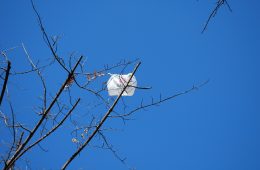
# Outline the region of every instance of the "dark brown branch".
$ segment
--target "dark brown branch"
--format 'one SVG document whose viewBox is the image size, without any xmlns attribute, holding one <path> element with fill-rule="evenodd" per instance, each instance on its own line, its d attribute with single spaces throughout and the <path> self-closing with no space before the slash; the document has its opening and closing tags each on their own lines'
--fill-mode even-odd
<svg viewBox="0 0 260 170">
<path fill-rule="evenodd" d="M 112 70 L 119 67 L 123 67 L 125 68 L 127 66 L 133 63 L 138 61 L 140 59 L 135 59 L 137 60 L 129 61 L 124 61 L 126 60 L 121 61 L 116 64 L 110 66 L 108 65 L 104 65 L 104 68 L 100 70 L 96 71 L 92 72 L 94 73 L 88 73 L 83 71 L 85 70 L 81 70 L 81 72 L 76 72 L 75 75 L 83 76 L 87 78 L 87 82 L 84 84 L 79 86 L 82 86 L 79 88 L 85 88 L 93 82 L 93 80 L 95 80 L 100 77 L 102 77 L 106 75 L 108 71 Z M 121 71 L 122 73 L 124 69 Z"/>
<path fill-rule="evenodd" d="M 126 162 L 126 158 L 122 158 L 118 155 L 116 151 L 111 144 L 110 145 L 105 135 L 100 131 L 98 131 L 99 134 L 103 140 L 105 145 L 107 146 L 105 147 L 103 146 L 100 148 L 109 149 L 113 154 L 122 164 L 127 165 Z"/>
<path fill-rule="evenodd" d="M 47 89 L 45 81 L 41 73 L 41 72 L 33 62 L 23 43 L 22 42 L 22 47 L 25 53 L 30 64 L 37 73 L 41 81 L 43 88 L 43 106 L 44 106 L 43 110 L 47 109 L 46 108 L 47 103 L 47 99 L 45 98 L 47 98 L 46 93 L 47 95 Z"/>
<path fill-rule="evenodd" d="M 10 127 L 12 131 L 12 136 L 13 138 L 12 145 L 7 156 L 7 160 L 9 159 L 12 152 L 15 147 L 16 140 L 16 136 L 15 117 L 13 108 L 10 98 L 9 94 L 7 92 L 7 99 L 10 109 L 11 113 L 11 117 L 12 121 L 11 120 L 11 125 L 10 125 L 6 127 Z"/>
<path fill-rule="evenodd" d="M 144 105 L 142 100 L 142 102 L 141 102 L 140 106 L 125 114 L 116 115 L 112 116 L 110 116 L 108 117 L 115 118 L 122 118 L 123 120 L 127 120 L 127 118 L 125 118 L 140 110 L 145 109 L 152 106 L 156 106 L 164 102 L 172 99 L 177 97 L 188 93 L 192 91 L 196 90 L 205 85 L 210 81 L 208 80 L 203 83 L 197 86 L 194 86 L 187 90 L 173 95 L 168 97 L 162 98 L 160 95 L 160 98 L 156 101 L 155 102 L 152 98 L 152 102 L 148 104 Z"/>
<path fill-rule="evenodd" d="M 3 86 L 2 89 L 0 99 L 0 105 L 1 107 L 2 99 L 3 99 L 7 84 L 10 72 L 11 66 L 11 62 L 9 61 L 6 62 L 8 63 L 7 66 L 6 73 Z"/>
<path fill-rule="evenodd" d="M 148 90 L 153 88 L 151 87 L 145 87 L 135 86 L 129 85 L 129 87 L 134 87 L 135 89 Z"/>
<path fill-rule="evenodd" d="M 29 133 L 31 133 L 31 130 L 30 130 L 22 125 L 23 124 L 18 123 L 20 124 L 16 125 L 18 127 L 28 132 Z"/>
<path fill-rule="evenodd" d="M 17 144 L 17 148 L 19 148 L 20 144 L 21 145 L 24 133 L 25 132 L 22 132 L 19 139 Z"/>
<path fill-rule="evenodd" d="M 42 141 L 47 137 L 57 130 L 65 121 L 71 114 L 78 104 L 80 100 L 80 97 L 73 106 L 61 121 L 54 127 L 48 132 L 43 136 L 40 138 L 35 142 L 23 150 L 21 153 L 16 159 L 17 160 L 25 153 L 36 145 L 40 143 Z"/>
<path fill-rule="evenodd" d="M 53 100 L 49 106 L 43 114 L 41 118 L 35 126 L 24 142 L 24 143 L 20 145 L 20 146 L 12 157 L 7 163 L 7 164 L 4 169 L 4 170 L 8 170 L 14 164 L 16 159 L 18 156 L 22 151 L 34 135 L 35 133 L 38 129 L 46 117 L 49 113 L 53 106 L 54 105 L 66 86 L 68 81 L 70 80 L 74 73 L 76 69 L 83 57 L 82 55 L 72 70 L 69 74 L 67 78 L 61 87 Z"/>
<path fill-rule="evenodd" d="M 214 17 L 215 17 L 218 11 L 222 5 L 226 4 L 227 5 L 230 12 L 232 12 L 232 10 L 228 2 L 226 1 L 228 0 L 217 0 L 215 8 L 213 9 L 208 18 L 205 24 L 201 33 L 204 33 L 206 30 L 208 26 L 208 25 L 212 19 Z"/>
<path fill-rule="evenodd" d="M 99 94 L 99 91 L 97 92 L 93 90 L 80 85 L 76 79 L 74 79 L 75 84 L 80 88 L 89 92 L 93 94 L 98 97 L 98 98 L 102 100 L 102 103 L 103 101 L 105 105 L 108 106 L 109 105 L 107 101 Z"/>
<path fill-rule="evenodd" d="M 42 31 L 44 39 L 46 40 L 46 43 L 49 48 L 55 59 L 64 70 L 68 73 L 70 73 L 70 72 L 66 67 L 64 63 L 62 63 L 61 59 L 60 59 L 56 53 L 56 52 L 53 47 L 50 41 L 49 37 L 46 32 L 40 16 L 40 15 L 35 6 L 33 0 L 31 0 L 31 4 L 34 11 L 37 17 L 41 31 Z"/>
<path fill-rule="evenodd" d="M 81 151 L 85 148 L 96 134 L 100 129 L 106 120 L 108 118 L 110 114 L 114 109 L 122 95 L 128 86 L 130 82 L 130 81 L 134 75 L 141 63 L 140 61 L 136 66 L 132 73 L 132 74 L 129 80 L 126 85 L 123 89 L 119 96 L 117 98 L 114 102 L 112 106 L 109 108 L 107 112 L 104 116 L 100 122 L 97 126 L 96 128 L 85 142 L 78 148 L 76 152 L 72 154 L 72 155 L 65 163 L 62 167 L 62 168 L 60 169 L 65 170 L 70 163 L 75 159 L 77 155 L 79 155 Z"/>
</svg>

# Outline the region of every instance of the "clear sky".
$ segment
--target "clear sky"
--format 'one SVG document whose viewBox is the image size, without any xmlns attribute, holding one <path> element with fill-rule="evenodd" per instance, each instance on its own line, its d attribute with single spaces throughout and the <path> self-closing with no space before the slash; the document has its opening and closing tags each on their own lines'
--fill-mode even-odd
<svg viewBox="0 0 260 170">
<path fill-rule="evenodd" d="M 137 113 L 124 125 L 119 122 L 107 122 L 104 126 L 112 126 L 121 130 L 106 133 L 107 137 L 121 156 L 126 157 L 128 166 L 143 170 L 260 170 L 260 164 L 260 99 L 260 80 L 259 76 L 260 70 L 260 30 L 260 13 L 259 8 L 260 4 L 259 0 L 243 1 L 229 1 L 233 12 L 229 12 L 227 7 L 221 8 L 204 34 L 200 34 L 204 24 L 211 10 L 215 6 L 215 1 L 148 0 L 107 0 L 91 1 L 87 0 L 69 1 L 56 0 L 42 1 L 36 0 L 35 4 L 41 15 L 49 35 L 60 35 L 59 52 L 60 56 L 68 57 L 71 52 L 75 51 L 77 55 L 81 54 L 87 57 L 87 67 L 91 70 L 101 68 L 105 64 L 113 64 L 123 59 L 132 60 L 140 58 L 142 64 L 136 75 L 139 85 L 151 85 L 153 90 L 143 91 L 138 90 L 134 96 L 126 99 L 129 105 L 139 103 L 142 97 L 150 102 L 150 96 L 158 97 L 160 93 L 165 96 L 187 89 L 208 79 L 211 81 L 199 90 L 177 98 L 155 107 Z M 43 61 L 51 56 L 44 42 L 29 0 L 0 0 L 0 50 L 19 45 L 23 42 L 35 61 L 39 60 Z M 51 170 L 59 169 L 64 162 L 75 149 L 74 145 L 71 141 L 70 131 L 65 127 L 48 139 L 41 145 L 49 152 L 44 152 L 37 147 L 24 157 L 29 159 L 32 169 L 40 169 Z M 125 165 L 121 164 L 110 151 L 91 147 L 84 150 L 78 158 L 71 165 L 68 169 L 101 170 L 107 169 L 114 170 L 128 169 Z M 36 90 L 40 83 L 25 77 L 17 79 L 11 77 L 10 93 L 19 117 L 26 115 L 28 122 L 35 122 L 36 118 L 32 119 L 30 115 L 33 111 L 29 101 L 37 101 L 38 93 L 32 94 L 31 89 Z M 59 69 L 46 75 L 53 94 L 61 83 L 66 75 Z M 25 57 L 20 48 L 9 54 L 14 69 L 22 70 Z M 1 141 L 9 134 L 0 130 Z M 81 97 L 89 95 L 87 92 L 74 94 Z"/>
</svg>

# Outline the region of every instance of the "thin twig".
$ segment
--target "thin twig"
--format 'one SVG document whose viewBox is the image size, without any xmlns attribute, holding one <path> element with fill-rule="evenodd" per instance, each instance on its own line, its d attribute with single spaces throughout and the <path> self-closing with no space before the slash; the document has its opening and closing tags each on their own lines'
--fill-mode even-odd
<svg viewBox="0 0 260 170">
<path fill-rule="evenodd" d="M 117 151 L 113 148 L 113 145 L 109 144 L 109 143 L 105 135 L 100 131 L 98 131 L 99 134 L 103 140 L 105 145 L 107 146 L 105 147 L 100 147 L 102 148 L 109 149 L 118 160 L 123 164 L 127 166 L 128 166 L 126 162 L 126 158 L 122 158 L 122 157 L 118 155 Z"/>
<path fill-rule="evenodd" d="M 175 94 L 174 95 L 163 98 L 162 98 L 161 94 L 158 100 L 156 101 L 153 100 L 153 97 L 151 103 L 145 105 L 142 101 L 140 105 L 140 106 L 125 114 L 116 115 L 112 115 L 108 117 L 115 118 L 120 118 L 127 119 L 125 118 L 140 110 L 145 109 L 152 106 L 156 106 L 159 105 L 159 104 L 172 99 L 177 97 L 188 93 L 192 91 L 196 90 L 205 85 L 210 81 L 208 80 L 206 81 L 201 84 L 197 86 L 194 86 L 189 89 L 179 93 Z"/>
<path fill-rule="evenodd" d="M 66 67 L 59 57 L 58 56 L 53 48 L 53 47 L 50 41 L 49 37 L 46 32 L 41 18 L 40 15 L 35 6 L 33 0 L 31 0 L 31 4 L 34 11 L 37 17 L 39 24 L 40 27 L 43 34 L 44 39 L 45 38 L 47 45 L 52 53 L 54 57 L 61 67 L 68 73 L 70 73 L 70 72 Z"/>
<path fill-rule="evenodd" d="M 209 24 L 213 17 L 215 17 L 218 11 L 222 5 L 226 4 L 227 5 L 230 12 L 232 12 L 232 10 L 228 2 L 226 1 L 228 0 L 217 0 L 215 8 L 213 9 L 208 18 L 204 26 L 202 31 L 200 32 L 203 33 L 206 31 L 206 30 Z"/>
<path fill-rule="evenodd" d="M 47 99 L 45 98 L 47 98 L 46 93 L 47 95 L 47 89 L 45 81 L 40 71 L 37 67 L 33 62 L 23 43 L 22 42 L 22 47 L 25 53 L 30 64 L 36 71 L 41 81 L 43 88 L 43 97 L 44 95 L 43 100 L 43 106 L 44 106 L 43 110 L 47 109 L 46 108 L 47 103 Z"/>
</svg>

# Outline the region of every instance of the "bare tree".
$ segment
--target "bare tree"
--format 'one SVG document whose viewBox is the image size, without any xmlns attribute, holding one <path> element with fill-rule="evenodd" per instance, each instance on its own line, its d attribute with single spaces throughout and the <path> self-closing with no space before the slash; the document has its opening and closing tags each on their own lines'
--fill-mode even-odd
<svg viewBox="0 0 260 170">
<path fill-rule="evenodd" d="M 92 72 L 87 70 L 84 56 L 77 57 L 73 54 L 65 58 L 60 57 L 57 50 L 58 39 L 49 36 L 44 26 L 41 18 L 32 0 L 31 1 L 32 7 L 36 15 L 43 38 L 52 56 L 48 62 L 44 64 L 34 61 L 24 44 L 19 45 L 19 46 L 1 51 L 1 77 L 2 85 L 0 103 L 0 120 L 5 130 L 10 132 L 10 137 L 5 140 L 4 151 L 1 155 L 0 164 L 3 170 L 8 170 L 20 167 L 18 161 L 27 161 L 23 159 L 25 154 L 29 154 L 29 151 L 37 146 L 41 147 L 40 143 L 45 140 L 57 130 L 61 128 L 66 121 L 69 121 L 72 126 L 71 132 L 74 136 L 71 141 L 79 146 L 68 158 L 60 168 L 65 170 L 81 152 L 83 150 L 88 147 L 95 137 L 99 137 L 102 142 L 96 145 L 97 147 L 110 150 L 118 160 L 125 164 L 125 159 L 120 157 L 109 142 L 104 131 L 111 130 L 104 127 L 104 123 L 112 119 L 119 119 L 124 122 L 130 119 L 133 114 L 137 112 L 150 107 L 157 106 L 162 103 L 195 90 L 205 85 L 208 81 L 196 86 L 194 84 L 191 88 L 179 93 L 163 97 L 162 95 L 145 102 L 144 99 L 140 99 L 140 104 L 136 106 L 126 103 L 122 97 L 127 88 L 131 86 L 129 83 L 139 68 L 141 64 L 140 60 L 126 61 L 124 60 L 112 65 L 106 65 L 102 68 Z M 33 125 L 28 125 L 16 118 L 15 106 L 9 94 L 12 88 L 8 86 L 9 78 L 14 79 L 20 76 L 34 74 L 40 81 L 40 88 L 41 94 L 37 94 L 41 99 L 41 104 L 37 105 L 34 116 L 37 121 Z M 120 74 L 124 74 L 127 68 L 135 65 L 130 78 L 124 85 L 121 92 L 116 98 L 110 97 L 106 97 L 106 75 L 111 71 L 119 72 Z M 86 101 L 79 94 L 74 92 L 75 90 L 84 91 L 96 101 L 91 107 L 101 113 L 88 115 L 88 123 L 81 125 L 71 117 L 73 113 L 79 116 L 85 114 L 77 112 L 77 108 L 83 105 Z M 62 70 L 66 76 L 60 86 L 52 96 L 53 92 L 46 80 L 48 69 Z M 11 67 L 13 59 L 8 55 L 12 50 L 22 49 L 24 54 L 24 60 L 31 66 L 25 70 L 17 71 L 15 67 Z M 219 1 L 216 8 L 210 16 L 203 30 L 203 33 L 212 17 L 216 15 L 217 11 L 222 4 L 227 3 L 226 1 Z M 149 91 L 150 87 L 138 87 L 133 88 Z M 3 105 L 8 106 L 10 109 L 3 109 Z"/>
</svg>

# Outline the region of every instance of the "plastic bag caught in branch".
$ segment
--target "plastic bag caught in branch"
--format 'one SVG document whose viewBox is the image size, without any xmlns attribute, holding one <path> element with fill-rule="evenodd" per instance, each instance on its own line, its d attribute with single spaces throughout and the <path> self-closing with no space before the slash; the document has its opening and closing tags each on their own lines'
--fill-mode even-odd
<svg viewBox="0 0 260 170">
<path fill-rule="evenodd" d="M 121 75 L 119 74 L 110 74 L 111 76 L 108 81 L 107 84 L 108 94 L 111 96 L 116 96 L 120 95 L 120 94 L 125 86 L 127 85 L 127 83 L 131 77 L 132 73 L 128 73 L 130 74 Z M 122 96 L 132 96 L 134 94 L 136 86 L 137 86 L 137 81 L 135 77 L 136 76 L 133 76 L 129 83 L 127 88 L 126 89 L 123 93 Z"/>
</svg>

